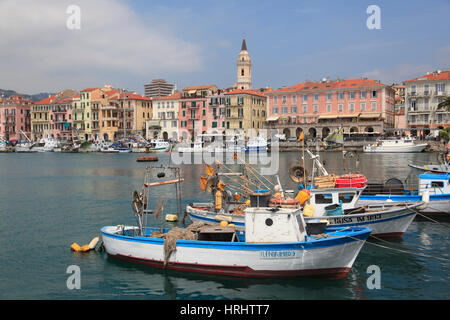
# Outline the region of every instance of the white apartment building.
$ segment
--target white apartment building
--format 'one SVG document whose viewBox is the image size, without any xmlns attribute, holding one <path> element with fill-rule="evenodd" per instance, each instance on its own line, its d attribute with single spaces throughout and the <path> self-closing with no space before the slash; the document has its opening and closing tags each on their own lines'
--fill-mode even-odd
<svg viewBox="0 0 450 320">
<path fill-rule="evenodd" d="M 149 128 L 148 133 L 152 136 L 150 137 L 147 134 L 147 138 L 154 138 L 155 136 L 159 138 L 167 140 L 170 139 L 178 140 L 178 131 L 179 109 L 181 94 L 181 92 L 177 92 L 169 96 L 154 98 L 152 100 L 152 120 L 148 127 Z"/>
<path fill-rule="evenodd" d="M 423 76 L 409 80 L 403 82 L 405 86 L 405 103 L 406 123 L 409 128 L 416 129 L 424 134 L 428 134 L 431 129 L 441 129 L 450 126 L 450 114 L 444 110 L 437 110 L 438 104 L 446 99 L 450 94 L 450 70 L 441 71 L 441 70 L 428 73 Z"/>
</svg>

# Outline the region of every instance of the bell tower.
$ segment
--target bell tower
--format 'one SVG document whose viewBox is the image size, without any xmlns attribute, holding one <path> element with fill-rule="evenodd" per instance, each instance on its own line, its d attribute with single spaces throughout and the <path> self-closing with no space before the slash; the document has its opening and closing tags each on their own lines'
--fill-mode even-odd
<svg viewBox="0 0 450 320">
<path fill-rule="evenodd" d="M 245 36 L 242 41 L 241 50 L 238 57 L 237 66 L 237 78 L 236 89 L 242 89 L 246 90 L 251 89 L 251 66 L 252 66 L 245 39 Z"/>
</svg>

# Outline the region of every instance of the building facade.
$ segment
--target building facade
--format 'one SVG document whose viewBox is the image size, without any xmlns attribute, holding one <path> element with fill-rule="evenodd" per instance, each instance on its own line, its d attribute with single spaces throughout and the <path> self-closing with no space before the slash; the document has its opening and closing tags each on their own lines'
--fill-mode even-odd
<svg viewBox="0 0 450 320">
<path fill-rule="evenodd" d="M 260 93 L 250 90 L 235 89 L 225 93 L 226 101 L 225 99 L 226 111 L 225 115 L 226 129 L 231 130 L 248 136 L 250 129 L 254 129 L 252 132 L 256 134 L 263 128 L 266 117 L 266 96 Z"/>
<path fill-rule="evenodd" d="M 201 85 L 199 86 L 191 86 L 183 88 L 180 100 L 179 115 L 179 132 L 178 137 L 183 140 L 190 139 L 199 134 L 206 133 L 208 129 L 208 124 L 212 121 L 211 117 L 212 113 L 208 111 L 208 97 L 219 89 L 214 85 Z"/>
<path fill-rule="evenodd" d="M 394 91 L 391 87 L 374 80 L 364 79 L 354 79 L 336 80 L 324 79 L 319 82 L 305 82 L 264 93 L 268 96 L 268 114 L 265 127 L 286 135 L 286 137 L 298 137 L 302 131 L 310 138 L 324 138 L 335 129 L 342 128 L 347 135 L 356 135 L 362 133 L 369 133 L 374 134 L 383 133 L 386 128 L 392 129 L 394 125 Z"/>
<path fill-rule="evenodd" d="M 174 93 L 175 88 L 174 84 L 167 83 L 166 80 L 162 79 L 155 79 L 149 84 L 144 85 L 144 89 L 145 91 L 144 95 L 151 98 L 154 97 L 159 97 L 168 96 Z"/>
<path fill-rule="evenodd" d="M 152 110 L 153 114 L 152 118 L 152 122 L 148 122 L 149 130 L 149 134 L 147 134 L 147 138 L 161 138 L 165 140 L 171 139 L 177 142 L 178 138 L 179 118 L 181 92 L 177 92 L 171 95 L 163 97 L 156 97 L 152 99 Z"/>
<path fill-rule="evenodd" d="M 404 81 L 405 89 L 405 100 L 406 122 L 413 135 L 426 135 L 433 129 L 441 129 L 450 126 L 450 114 L 444 110 L 437 110 L 438 104 L 446 99 L 450 94 L 450 70 L 443 71 L 439 71 L 432 72 L 420 77 Z"/>
<path fill-rule="evenodd" d="M 21 132 L 25 133 L 29 138 L 31 134 L 31 109 L 34 104 L 33 101 L 20 95 L 13 95 L 7 98 L 3 98 L 0 104 L 0 135 L 6 140 L 26 140 L 21 134 Z"/>
</svg>

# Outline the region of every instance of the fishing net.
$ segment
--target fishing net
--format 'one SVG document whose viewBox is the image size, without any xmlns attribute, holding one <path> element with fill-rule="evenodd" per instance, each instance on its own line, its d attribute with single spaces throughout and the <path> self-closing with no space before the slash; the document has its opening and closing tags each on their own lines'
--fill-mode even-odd
<svg viewBox="0 0 450 320">
<path fill-rule="evenodd" d="M 165 255 L 164 260 L 164 266 L 166 266 L 170 257 L 171 253 L 176 250 L 176 246 L 177 240 L 198 240 L 198 234 L 201 228 L 205 226 L 210 226 L 212 225 L 204 222 L 193 222 L 192 224 L 185 228 L 174 227 L 169 231 L 165 233 L 161 233 L 160 231 L 156 231 L 151 234 L 150 237 L 161 238 L 165 239 L 164 242 L 164 251 Z"/>
</svg>

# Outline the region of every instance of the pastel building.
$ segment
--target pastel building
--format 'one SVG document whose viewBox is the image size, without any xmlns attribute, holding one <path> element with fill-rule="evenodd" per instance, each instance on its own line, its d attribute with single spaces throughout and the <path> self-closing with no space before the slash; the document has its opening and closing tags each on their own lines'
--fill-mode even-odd
<svg viewBox="0 0 450 320">
<path fill-rule="evenodd" d="M 74 90 L 69 89 L 58 92 L 60 93 L 50 96 L 37 102 L 32 106 L 31 113 L 31 139 L 36 141 L 42 138 L 55 138 L 54 129 L 56 124 L 53 120 L 54 116 L 53 111 L 55 106 L 59 105 L 61 107 L 60 103 L 58 102 L 66 98 L 72 97 L 78 93 Z M 57 109 L 55 115 L 65 113 L 61 108 Z M 55 118 L 60 119 L 59 116 Z"/>
<path fill-rule="evenodd" d="M 191 86 L 184 88 L 180 99 L 179 120 L 179 138 L 185 140 L 190 139 L 199 134 L 206 133 L 208 129 L 208 123 L 212 123 L 212 112 L 208 112 L 208 97 L 219 89 L 214 85 L 201 85 L 199 86 Z"/>
<path fill-rule="evenodd" d="M 382 133 L 387 129 L 392 130 L 394 125 L 394 100 L 395 92 L 391 87 L 374 80 L 364 78 L 360 79 L 331 80 L 325 79 L 319 82 L 305 82 L 264 93 L 268 98 L 268 114 L 265 127 L 285 134 L 287 138 L 292 137 L 298 137 L 302 131 L 310 138 L 325 138 L 334 129 L 343 128 L 345 135 L 355 135 L 363 133 L 372 134 Z"/>
<path fill-rule="evenodd" d="M 33 101 L 20 95 L 13 95 L 2 99 L 0 106 L 0 136 L 6 140 L 26 140 L 21 134 L 23 131 L 29 138 L 31 133 L 31 108 L 34 103 Z"/>
<path fill-rule="evenodd" d="M 176 141 L 178 140 L 179 114 L 180 108 L 181 92 L 177 92 L 168 96 L 158 97 L 154 97 L 152 100 L 152 108 L 153 114 L 151 122 L 148 122 L 149 130 L 148 129 L 147 139 L 156 138 L 161 138 L 165 140 L 172 139 Z"/>
<path fill-rule="evenodd" d="M 79 95 L 73 95 L 75 96 L 57 98 L 51 106 L 50 120 L 50 137 L 60 140 L 72 140 L 72 103 L 74 98 L 79 97 Z"/>
<path fill-rule="evenodd" d="M 256 134 L 262 129 L 266 118 L 266 96 L 263 94 L 255 90 L 250 90 L 236 89 L 225 93 L 225 99 L 226 111 L 225 116 L 226 130 L 236 131 L 248 136 L 249 129 L 254 129 L 252 132 Z"/>
<path fill-rule="evenodd" d="M 426 134 L 430 133 L 430 129 L 441 129 L 450 126 L 450 114 L 445 110 L 437 110 L 438 104 L 446 99 L 450 94 L 450 70 L 442 71 L 437 71 L 428 73 L 420 77 L 404 81 L 405 89 L 405 109 L 407 125 L 413 134 Z"/>
</svg>

